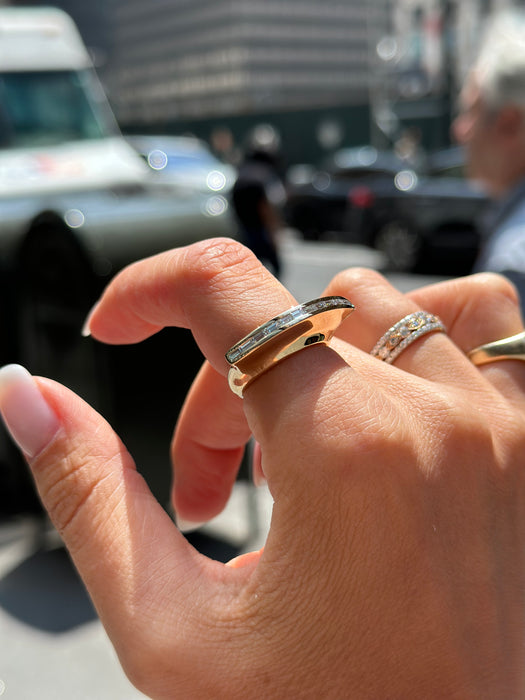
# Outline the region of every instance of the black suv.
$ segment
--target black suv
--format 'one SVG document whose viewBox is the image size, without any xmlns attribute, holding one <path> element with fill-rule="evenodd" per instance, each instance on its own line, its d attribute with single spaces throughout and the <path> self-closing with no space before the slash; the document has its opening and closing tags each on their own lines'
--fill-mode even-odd
<svg viewBox="0 0 525 700">
<path fill-rule="evenodd" d="M 361 187 L 364 198 L 359 204 L 366 205 L 367 187 L 376 188 L 381 181 L 386 186 L 391 185 L 397 172 L 403 168 L 403 162 L 392 153 L 387 151 L 379 151 L 369 145 L 361 147 L 341 149 L 324 161 L 319 168 L 309 165 L 297 165 L 290 168 L 286 176 L 287 200 L 285 211 L 286 224 L 298 230 L 306 240 L 316 240 L 347 231 L 349 202 L 349 197 L 354 190 L 358 199 Z"/>
<path fill-rule="evenodd" d="M 364 244 L 384 252 L 389 269 L 400 271 L 413 271 L 455 275 L 469 274 L 479 250 L 481 239 L 479 221 L 488 203 L 487 196 L 463 177 L 463 154 L 460 148 L 449 148 L 430 155 L 425 166 L 419 172 L 406 168 L 398 171 L 390 181 L 377 180 L 350 190 L 345 223 L 349 241 Z"/>
<path fill-rule="evenodd" d="M 318 169 L 307 166 L 296 166 L 288 172 L 287 224 L 299 230 L 306 239 L 314 240 L 329 237 L 376 248 L 384 253 L 389 269 L 400 271 L 422 271 L 443 274 L 468 274 L 479 251 L 480 239 L 478 220 L 488 202 L 486 196 L 463 177 L 463 152 L 459 147 L 447 148 L 431 154 L 416 169 L 390 151 L 380 151 L 370 146 L 340 149 Z"/>
</svg>

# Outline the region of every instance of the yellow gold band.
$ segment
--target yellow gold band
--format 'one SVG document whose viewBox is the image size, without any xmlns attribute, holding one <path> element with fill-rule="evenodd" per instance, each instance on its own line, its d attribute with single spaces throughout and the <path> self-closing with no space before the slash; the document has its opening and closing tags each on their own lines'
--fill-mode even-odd
<svg viewBox="0 0 525 700">
<path fill-rule="evenodd" d="M 480 365 L 496 361 L 512 359 L 510 360 L 516 360 L 525 361 L 525 330 L 513 336 L 479 346 L 468 353 L 468 358 L 476 365 Z"/>
<path fill-rule="evenodd" d="M 263 324 L 250 333 L 229 349 L 225 356 L 231 367 L 228 374 L 229 386 L 234 393 L 242 398 L 246 387 L 255 379 L 288 356 L 309 346 L 328 342 L 341 322 L 354 310 L 354 306 L 344 297 L 333 296 L 313 300 L 292 308 Z"/>
</svg>

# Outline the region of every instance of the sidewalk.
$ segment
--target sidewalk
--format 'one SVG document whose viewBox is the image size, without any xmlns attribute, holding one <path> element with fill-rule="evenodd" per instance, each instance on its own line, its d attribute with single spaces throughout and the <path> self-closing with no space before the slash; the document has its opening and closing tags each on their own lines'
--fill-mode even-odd
<svg viewBox="0 0 525 700">
<path fill-rule="evenodd" d="M 132 686 L 124 675 L 112 646 L 72 565 L 54 530 L 44 532 L 43 523 L 29 517 L 0 524 L 0 693 L 1 700 L 66 700 L 138 700 L 145 697 Z M 271 512 L 272 500 L 266 487 L 256 489 L 244 481 L 236 483 L 230 502 L 224 512 L 197 532 L 188 535 L 188 539 L 202 552 L 220 560 L 226 560 L 246 551 L 260 548 L 264 543 Z"/>
</svg>

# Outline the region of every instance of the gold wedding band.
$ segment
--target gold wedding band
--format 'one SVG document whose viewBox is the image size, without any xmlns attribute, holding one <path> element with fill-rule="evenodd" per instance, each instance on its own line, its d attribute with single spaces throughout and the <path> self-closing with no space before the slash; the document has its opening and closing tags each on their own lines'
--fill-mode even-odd
<svg viewBox="0 0 525 700">
<path fill-rule="evenodd" d="M 390 364 L 411 344 L 421 336 L 431 332 L 437 331 L 446 332 L 444 325 L 438 317 L 428 312 L 422 310 L 408 315 L 392 326 L 378 341 L 370 353 L 373 356 L 389 364 Z"/>
<path fill-rule="evenodd" d="M 225 355 L 226 359 L 231 366 L 228 375 L 228 382 L 232 391 L 242 398 L 246 387 L 255 379 L 288 356 L 312 345 L 327 344 L 340 324 L 355 308 L 347 298 L 336 296 L 316 299 L 293 307 L 258 327 L 231 347 Z"/>
<path fill-rule="evenodd" d="M 525 361 L 525 330 L 515 335 L 496 341 L 485 344 L 475 348 L 468 353 L 468 357 L 474 365 L 481 365 L 496 361 L 505 360 L 516 360 Z"/>
</svg>

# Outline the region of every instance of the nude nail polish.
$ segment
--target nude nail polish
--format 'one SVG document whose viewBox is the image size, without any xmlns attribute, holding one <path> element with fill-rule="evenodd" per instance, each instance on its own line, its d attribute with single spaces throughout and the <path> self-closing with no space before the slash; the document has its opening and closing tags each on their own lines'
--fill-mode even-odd
<svg viewBox="0 0 525 700">
<path fill-rule="evenodd" d="M 95 310 L 98 305 L 98 301 L 91 309 L 88 314 L 81 330 L 81 335 L 84 337 L 89 337 L 91 334 L 90 324 L 92 316 Z"/>
<path fill-rule="evenodd" d="M 195 522 L 187 520 L 180 518 L 175 512 L 175 522 L 179 530 L 184 534 L 188 534 L 197 530 L 207 523 L 205 522 Z"/>
<path fill-rule="evenodd" d="M 26 369 L 16 364 L 10 364 L 0 369 L 0 412 L 6 427 L 14 440 L 24 454 L 30 458 L 39 453 L 50 441 L 56 433 L 59 427 L 59 421 L 57 416 L 45 400 L 40 391 L 34 379 Z"/>
</svg>

